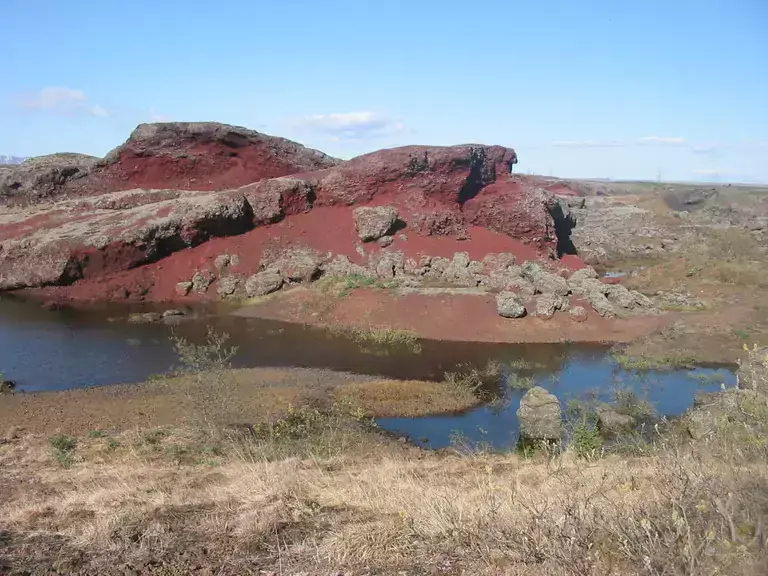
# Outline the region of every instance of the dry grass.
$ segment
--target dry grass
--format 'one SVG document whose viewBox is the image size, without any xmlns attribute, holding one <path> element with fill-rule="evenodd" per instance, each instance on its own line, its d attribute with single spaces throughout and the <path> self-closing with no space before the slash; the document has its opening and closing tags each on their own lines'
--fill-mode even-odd
<svg viewBox="0 0 768 576">
<path fill-rule="evenodd" d="M 232 450 L 210 462 L 180 466 L 166 447 L 185 443 L 188 438 L 164 435 L 150 447 L 133 432 L 118 439 L 122 447 L 110 450 L 105 439 L 83 439 L 76 449 L 80 455 L 70 469 L 60 467 L 42 440 L 28 437 L 4 447 L 0 455 L 4 488 L 12 481 L 16 487 L 0 499 L 0 508 L 12 561 L 28 565 L 38 556 L 73 559 L 97 573 L 117 563 L 138 566 L 152 557 L 163 574 L 182 574 L 200 562 L 227 575 L 273 570 L 277 574 L 327 574 L 334 570 L 381 574 L 415 573 L 568 575 L 627 574 L 762 574 L 766 566 L 765 521 L 768 510 L 768 469 L 763 462 L 720 446 L 660 447 L 651 457 L 635 460 L 607 459 L 589 463 L 566 456 L 529 462 L 513 455 L 435 456 L 380 444 L 375 456 L 368 447 L 325 458 L 311 457 L 267 461 L 235 454 L 259 455 L 261 450 Z M 23 559 L 12 556 L 29 538 L 38 543 L 35 553 Z M 208 549 L 204 558 L 197 553 L 202 545 Z"/>
</svg>

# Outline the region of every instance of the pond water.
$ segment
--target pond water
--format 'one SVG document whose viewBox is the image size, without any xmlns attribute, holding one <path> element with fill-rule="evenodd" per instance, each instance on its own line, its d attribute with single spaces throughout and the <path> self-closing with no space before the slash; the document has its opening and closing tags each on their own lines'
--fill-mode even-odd
<svg viewBox="0 0 768 576">
<path fill-rule="evenodd" d="M 533 369 L 531 376 L 534 384 L 542 386 L 557 396 L 566 409 L 570 401 L 613 402 L 622 391 L 632 391 L 638 401 L 649 403 L 657 417 L 672 417 L 680 415 L 690 408 L 696 395 L 703 392 L 716 392 L 724 384 L 729 387 L 736 385 L 736 377 L 730 369 L 706 367 L 660 371 L 635 372 L 623 370 L 605 351 L 572 350 L 556 373 L 542 369 Z M 498 400 L 460 414 L 439 415 L 415 418 L 387 418 L 378 420 L 379 425 L 386 429 L 406 436 L 420 445 L 436 449 L 458 444 L 473 446 L 485 445 L 495 448 L 511 448 L 517 444 L 520 429 L 516 413 L 525 390 L 506 387 Z M 513 373 L 513 378 L 532 370 L 507 370 L 507 374 Z"/>
<path fill-rule="evenodd" d="M 138 310 L 123 306 L 82 309 L 45 310 L 35 303 L 4 296 L 0 300 L 0 374 L 16 381 L 21 392 L 36 392 L 140 381 L 173 368 L 178 361 L 169 337 L 173 332 L 193 342 L 204 342 L 208 327 L 231 335 L 230 344 L 239 347 L 233 362 L 235 367 L 297 367 L 323 368 L 402 379 L 442 380 L 446 372 L 460 371 L 470 366 L 483 367 L 489 360 L 500 362 L 506 371 L 527 377 L 558 395 L 564 401 L 590 394 L 608 400 L 615 388 L 629 388 L 652 403 L 660 415 L 679 415 L 690 406 L 696 393 L 717 390 L 722 383 L 732 385 L 736 379 L 730 370 L 705 368 L 641 374 L 621 371 L 604 347 L 557 344 L 489 344 L 431 341 L 421 341 L 421 353 L 375 354 L 346 337 L 323 330 L 286 323 L 227 315 L 202 308 L 174 323 L 133 324 L 109 320 Z M 415 418 L 389 418 L 378 421 L 383 428 L 417 439 L 427 438 L 423 445 L 437 448 L 449 445 L 455 432 L 472 441 L 507 447 L 517 437 L 516 411 L 523 392 L 502 386 L 496 392 L 500 400 L 462 414 Z"/>
</svg>

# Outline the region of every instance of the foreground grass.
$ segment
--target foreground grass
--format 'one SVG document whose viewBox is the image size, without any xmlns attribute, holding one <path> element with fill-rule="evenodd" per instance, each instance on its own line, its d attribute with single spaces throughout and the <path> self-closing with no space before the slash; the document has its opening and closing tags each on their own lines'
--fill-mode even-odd
<svg viewBox="0 0 768 576">
<path fill-rule="evenodd" d="M 190 429 L 135 430 L 115 436 L 84 437 L 65 444 L 72 457 L 67 469 L 60 464 L 46 439 L 30 436 L 12 439 L 0 448 L 0 515 L 4 520 L 0 566 L 31 570 L 56 563 L 63 572 L 108 573 L 111 568 L 132 567 L 145 573 L 182 574 L 201 564 L 216 573 L 328 574 L 337 571 L 378 574 L 425 573 L 476 574 L 582 575 L 587 574 L 762 574 L 766 566 L 765 519 L 768 512 L 768 471 L 765 446 L 730 445 L 728 440 L 694 445 L 661 441 L 645 457 L 627 460 L 612 457 L 591 462 L 570 454 L 527 460 L 511 454 L 429 454 L 380 436 L 365 418 L 338 409 L 320 410 L 308 408 L 294 411 L 269 424 L 247 432 L 213 433 Z"/>
</svg>

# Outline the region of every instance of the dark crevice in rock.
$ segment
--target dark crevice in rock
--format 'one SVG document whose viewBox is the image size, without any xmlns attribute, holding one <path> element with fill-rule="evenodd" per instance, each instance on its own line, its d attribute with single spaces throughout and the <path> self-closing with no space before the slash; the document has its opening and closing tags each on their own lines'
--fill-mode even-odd
<svg viewBox="0 0 768 576">
<path fill-rule="evenodd" d="M 558 258 L 564 255 L 577 255 L 577 250 L 572 238 L 572 231 L 576 224 L 574 219 L 569 212 L 564 211 L 562 206 L 558 201 L 548 209 L 554 221 L 557 242 L 556 249 Z"/>
<path fill-rule="evenodd" d="M 468 201 L 476 197 L 480 192 L 484 186 L 495 180 L 495 167 L 491 164 L 486 163 L 485 149 L 481 148 L 472 148 L 469 155 L 470 173 L 466 180 L 459 193 L 458 201 L 462 206 Z"/>
</svg>

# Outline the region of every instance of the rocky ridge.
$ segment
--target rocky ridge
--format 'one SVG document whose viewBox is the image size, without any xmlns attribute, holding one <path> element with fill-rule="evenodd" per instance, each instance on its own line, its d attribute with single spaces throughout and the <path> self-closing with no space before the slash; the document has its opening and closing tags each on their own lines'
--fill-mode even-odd
<svg viewBox="0 0 768 576">
<path fill-rule="evenodd" d="M 0 290 L 69 284 L 103 278 L 135 269 L 214 238 L 238 235 L 315 209 L 353 207 L 386 214 L 386 229 L 372 231 L 383 246 L 392 241 L 385 237 L 396 228 L 410 234 L 467 238 L 473 225 L 518 239 L 548 257 L 556 251 L 561 200 L 536 185 L 536 181 L 509 174 L 518 157 L 513 150 L 497 146 L 405 147 L 380 151 L 343 162 L 286 140 L 235 127 L 204 123 L 140 125 L 125 143 L 101 160 L 74 154 L 29 160 L 0 181 L 0 196 L 19 202 L 0 209 Z M 469 273 L 460 261 L 430 265 L 429 275 L 442 274 L 444 265 L 456 284 L 466 283 Z M 378 274 L 394 276 L 400 264 L 396 256 L 388 255 L 375 265 Z M 224 296 L 237 291 L 232 287 L 223 289 Z"/>
</svg>

